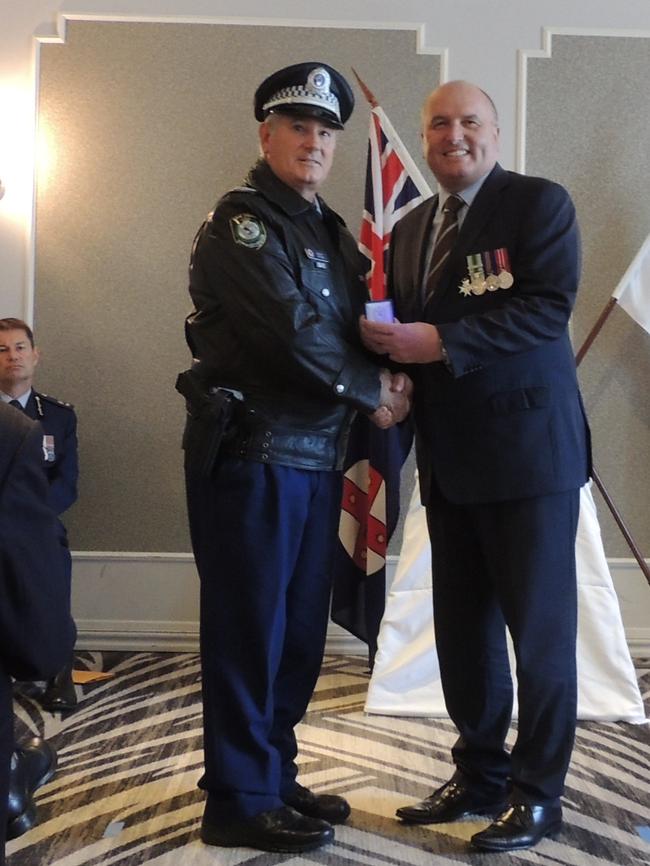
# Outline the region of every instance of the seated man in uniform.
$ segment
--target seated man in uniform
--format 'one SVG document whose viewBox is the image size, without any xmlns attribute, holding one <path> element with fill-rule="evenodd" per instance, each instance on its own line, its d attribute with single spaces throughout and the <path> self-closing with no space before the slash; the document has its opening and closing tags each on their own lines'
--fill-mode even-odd
<svg viewBox="0 0 650 866">
<path fill-rule="evenodd" d="M 44 468 L 49 487 L 49 504 L 58 516 L 62 515 L 77 499 L 78 460 L 77 454 L 76 415 L 71 405 L 34 390 L 32 384 L 35 369 L 39 360 L 39 351 L 35 345 L 33 332 L 23 320 L 3 317 L 0 321 L 0 400 L 22 410 L 29 417 L 40 422 L 44 433 L 43 442 Z M 48 681 L 45 692 L 37 697 L 44 709 L 51 711 L 71 710 L 77 705 L 77 699 L 72 679 L 72 654 L 61 670 Z M 71 561 L 65 528 L 59 519 L 58 524 L 62 556 L 69 581 L 71 574 Z"/>
</svg>

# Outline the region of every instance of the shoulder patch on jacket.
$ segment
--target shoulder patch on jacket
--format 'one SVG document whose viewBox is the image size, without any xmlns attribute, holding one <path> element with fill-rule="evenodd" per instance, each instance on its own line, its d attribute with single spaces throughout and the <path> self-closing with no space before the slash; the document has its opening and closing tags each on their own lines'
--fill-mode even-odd
<svg viewBox="0 0 650 866">
<path fill-rule="evenodd" d="M 266 241 L 267 237 L 267 231 L 265 226 L 259 217 L 248 213 L 242 213 L 230 218 L 230 225 L 234 240 L 238 244 L 250 249 L 260 249 Z"/>
</svg>

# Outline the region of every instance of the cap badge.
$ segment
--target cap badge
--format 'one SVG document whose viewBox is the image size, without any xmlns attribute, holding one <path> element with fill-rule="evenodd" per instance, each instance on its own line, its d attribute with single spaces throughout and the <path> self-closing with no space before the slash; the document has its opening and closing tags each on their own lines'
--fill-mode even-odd
<svg viewBox="0 0 650 866">
<path fill-rule="evenodd" d="M 317 67 L 310 72 L 307 81 L 307 89 L 323 95 L 329 94 L 330 90 L 331 79 L 329 74 L 323 67 Z"/>
</svg>

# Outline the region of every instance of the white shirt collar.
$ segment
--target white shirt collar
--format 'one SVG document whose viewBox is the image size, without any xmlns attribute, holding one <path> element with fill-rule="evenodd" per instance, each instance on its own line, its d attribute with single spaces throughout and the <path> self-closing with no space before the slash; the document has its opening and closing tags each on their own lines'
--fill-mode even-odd
<svg viewBox="0 0 650 866">
<path fill-rule="evenodd" d="M 452 193 L 448 191 L 441 186 L 439 188 L 439 200 L 438 205 L 441 210 L 449 196 L 453 194 L 462 199 L 466 206 L 469 208 L 489 174 L 492 171 L 488 172 L 467 188 L 457 193 Z"/>
<path fill-rule="evenodd" d="M 0 398 L 4 403 L 9 403 L 13 400 L 17 400 L 21 405 L 24 410 L 32 391 L 31 386 L 28 390 L 21 395 L 17 397 L 13 397 L 0 390 Z"/>
</svg>

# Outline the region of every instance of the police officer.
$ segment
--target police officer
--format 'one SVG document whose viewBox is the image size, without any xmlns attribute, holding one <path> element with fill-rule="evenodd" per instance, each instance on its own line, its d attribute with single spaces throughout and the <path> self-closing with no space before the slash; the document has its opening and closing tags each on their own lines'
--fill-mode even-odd
<svg viewBox="0 0 650 866">
<path fill-rule="evenodd" d="M 32 384 L 34 373 L 39 360 L 39 349 L 35 346 L 33 331 L 23 320 L 3 317 L 0 321 L 0 399 L 20 409 L 29 417 L 40 422 L 44 432 L 43 441 L 44 468 L 49 484 L 49 504 L 57 515 L 63 514 L 77 499 L 78 460 L 77 452 L 76 415 L 71 405 L 34 390 Z M 44 709 L 51 711 L 62 711 L 74 709 L 77 699 L 72 679 L 72 657 L 67 665 L 53 678 L 48 681 L 44 693 L 38 697 Z M 66 572 L 70 581 L 71 561 L 65 528 L 59 519 L 59 534 Z"/>
<path fill-rule="evenodd" d="M 194 359 L 192 370 L 180 375 L 178 386 L 189 402 L 185 437 L 187 498 L 193 548 L 201 582 L 201 643 L 204 715 L 205 773 L 199 784 L 208 793 L 201 832 L 205 844 L 294 852 L 315 848 L 333 839 L 332 824 L 345 821 L 351 808 L 341 796 L 315 793 L 297 782 L 295 726 L 304 714 L 320 671 L 328 618 L 331 560 L 341 501 L 341 468 L 349 427 L 356 412 L 363 412 L 382 428 L 402 419 L 408 410 L 409 380 L 402 374 L 391 377 L 361 345 L 356 325 L 366 297 L 363 275 L 366 264 L 340 217 L 317 194 L 331 167 L 338 133 L 352 112 L 354 97 L 344 77 L 324 63 L 305 62 L 276 71 L 258 87 L 254 103 L 262 155 L 242 185 L 225 195 L 197 233 L 190 263 L 190 294 L 195 307 L 186 322 L 186 337 Z"/>
</svg>

